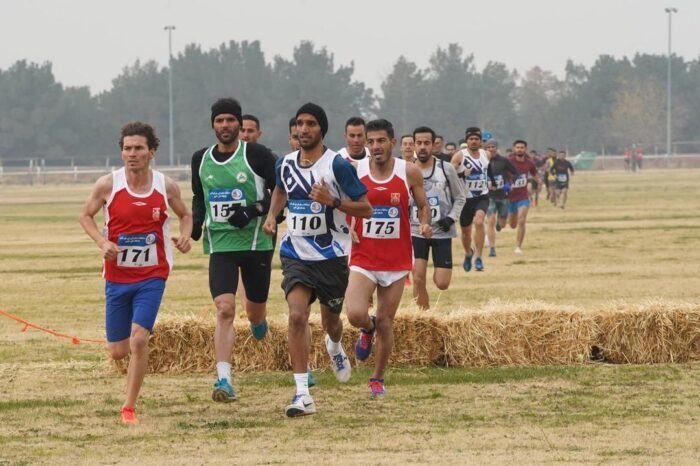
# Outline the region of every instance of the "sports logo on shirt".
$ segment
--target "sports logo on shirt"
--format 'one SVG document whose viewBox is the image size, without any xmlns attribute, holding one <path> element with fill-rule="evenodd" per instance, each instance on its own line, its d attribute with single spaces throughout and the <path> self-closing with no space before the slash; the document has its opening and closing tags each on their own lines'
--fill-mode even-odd
<svg viewBox="0 0 700 466">
<path fill-rule="evenodd" d="M 320 203 L 315 201 L 310 204 L 310 207 L 309 207 L 312 213 L 319 213 L 322 209 L 322 207 Z"/>
<path fill-rule="evenodd" d="M 438 199 L 435 197 L 430 197 L 429 196 L 428 201 L 431 206 L 434 206 L 438 204 Z"/>
<path fill-rule="evenodd" d="M 161 211 L 160 207 L 156 207 L 152 209 L 152 218 L 154 221 L 158 221 L 160 219 L 160 215 Z"/>
<path fill-rule="evenodd" d="M 394 218 L 398 216 L 399 214 L 398 208 L 394 207 L 390 207 L 388 211 L 388 216 L 392 218 Z"/>
<path fill-rule="evenodd" d="M 396 205 L 400 204 L 400 193 L 391 193 L 391 199 L 390 201 L 392 205 Z"/>
<path fill-rule="evenodd" d="M 243 197 L 243 193 L 242 190 L 238 189 L 233 189 L 231 193 L 231 196 L 233 200 L 239 200 Z"/>
<path fill-rule="evenodd" d="M 245 183 L 247 180 L 247 175 L 243 172 L 239 172 L 236 176 L 236 180 L 240 183 Z"/>
<path fill-rule="evenodd" d="M 153 233 L 151 233 L 147 235 L 145 239 L 145 243 L 148 245 L 153 244 L 156 240 L 156 235 Z"/>
</svg>

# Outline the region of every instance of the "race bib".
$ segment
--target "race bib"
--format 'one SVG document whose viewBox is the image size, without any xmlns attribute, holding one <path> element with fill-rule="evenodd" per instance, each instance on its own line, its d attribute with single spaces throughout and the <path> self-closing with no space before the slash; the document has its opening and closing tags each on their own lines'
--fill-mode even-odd
<svg viewBox="0 0 700 466">
<path fill-rule="evenodd" d="M 557 174 L 556 178 L 557 182 L 564 183 L 568 181 L 568 175 L 566 174 Z"/>
<path fill-rule="evenodd" d="M 149 267 L 158 265 L 156 242 L 157 237 L 155 233 L 144 233 L 142 234 L 120 234 L 117 243 L 119 249 L 119 253 L 117 257 L 117 265 L 121 267 Z"/>
<path fill-rule="evenodd" d="M 439 200 L 438 196 L 432 196 L 427 198 L 427 202 L 430 209 L 431 215 L 431 224 L 437 222 L 440 218 L 440 209 Z M 418 216 L 418 209 L 416 205 L 412 203 L 411 210 L 411 222 L 414 224 L 420 224 L 421 222 Z"/>
<path fill-rule="evenodd" d="M 316 201 L 303 199 L 290 199 L 288 202 L 288 214 L 287 228 L 290 234 L 294 236 L 314 236 L 327 233 L 326 219 L 325 215 L 326 211 L 326 206 Z"/>
<path fill-rule="evenodd" d="M 484 191 L 487 187 L 487 181 L 482 173 L 477 175 L 469 175 L 466 181 L 467 185 L 467 189 L 473 191 Z"/>
<path fill-rule="evenodd" d="M 372 217 L 368 219 L 363 219 L 363 237 L 377 239 L 396 239 L 400 237 L 400 211 L 397 207 L 391 206 L 373 206 L 373 210 Z"/>
<path fill-rule="evenodd" d="M 493 184 L 493 187 L 496 189 L 502 189 L 504 184 L 503 176 L 501 175 L 496 175 L 494 178 L 495 183 L 491 183 L 489 180 L 489 184 Z"/>
<path fill-rule="evenodd" d="M 236 188 L 228 188 L 224 189 L 214 189 L 209 191 L 210 216 L 213 222 L 225 223 L 234 210 L 235 206 L 246 206 L 245 196 L 243 190 Z"/>
<path fill-rule="evenodd" d="M 526 187 L 527 185 L 527 175 L 525 174 L 520 174 L 513 184 L 514 189 L 515 188 L 519 188 Z"/>
</svg>

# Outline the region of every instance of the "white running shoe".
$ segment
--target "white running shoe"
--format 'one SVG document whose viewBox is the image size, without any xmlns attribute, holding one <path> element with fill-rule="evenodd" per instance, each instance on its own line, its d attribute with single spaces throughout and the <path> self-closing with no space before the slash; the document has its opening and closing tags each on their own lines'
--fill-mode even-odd
<svg viewBox="0 0 700 466">
<path fill-rule="evenodd" d="M 522 249 L 520 247 L 516 247 L 515 250 L 514 249 L 515 254 L 519 255 L 523 253 Z"/>
<path fill-rule="evenodd" d="M 316 413 L 316 409 L 314 401 L 310 395 L 295 395 L 292 399 L 291 405 L 288 405 L 285 411 L 287 417 L 297 417 L 311 415 Z"/>
<path fill-rule="evenodd" d="M 329 335 L 325 335 L 326 348 L 331 360 L 331 368 L 337 380 L 342 383 L 348 382 L 351 377 L 351 364 L 341 345 L 340 352 L 334 354 L 331 349 L 330 346 L 331 341 Z"/>
<path fill-rule="evenodd" d="M 484 247 L 489 248 L 490 246 L 490 242 L 488 238 L 488 236 L 486 236 L 484 240 Z"/>
</svg>

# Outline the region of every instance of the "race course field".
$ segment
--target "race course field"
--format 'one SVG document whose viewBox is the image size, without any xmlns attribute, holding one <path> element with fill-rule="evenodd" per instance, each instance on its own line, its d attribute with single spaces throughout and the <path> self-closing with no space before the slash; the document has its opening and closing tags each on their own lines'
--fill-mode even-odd
<svg viewBox="0 0 700 466">
<path fill-rule="evenodd" d="M 70 341 L 30 330 L 0 315 L 0 464 L 134 464 L 361 463 L 576 463 L 693 464 L 700 462 L 700 395 L 700 363 L 645 366 L 590 364 L 577 366 L 468 369 L 444 368 L 393 368 L 387 374 L 388 397 L 370 402 L 366 393 L 367 368 L 355 372 L 350 384 L 340 385 L 326 368 L 317 369 L 319 384 L 312 391 L 320 413 L 305 419 L 287 420 L 282 412 L 294 390 L 290 373 L 242 374 L 234 379 L 241 401 L 223 406 L 209 401 L 214 375 L 147 375 L 138 409 L 142 425 L 128 428 L 118 422 L 125 378 L 111 371 L 100 344 L 70 345 Z M 700 170 L 656 170 L 633 174 L 621 172 L 582 172 L 573 177 L 569 203 L 565 212 L 546 203 L 531 209 L 523 256 L 514 255 L 514 230 L 499 232 L 496 258 L 485 257 L 485 273 L 454 271 L 451 289 L 441 293 L 429 285 L 434 316 L 452 311 L 538 301 L 566 308 L 592 309 L 614 303 L 639 304 L 651 301 L 700 304 Z M 0 308 L 39 325 L 84 338 L 104 338 L 103 284 L 98 251 L 76 222 L 90 185 L 39 185 L 35 186 L 0 186 Z M 207 260 L 197 243 L 189 255 L 178 254 L 161 309 L 161 315 L 202 315 L 214 318 L 207 286 Z M 274 266 L 268 313 L 277 320 L 285 317 L 278 259 Z M 454 242 L 454 262 L 461 265 L 461 244 Z M 401 308 L 413 308 L 408 287 Z M 189 186 L 182 184 L 184 197 L 190 198 Z"/>
</svg>

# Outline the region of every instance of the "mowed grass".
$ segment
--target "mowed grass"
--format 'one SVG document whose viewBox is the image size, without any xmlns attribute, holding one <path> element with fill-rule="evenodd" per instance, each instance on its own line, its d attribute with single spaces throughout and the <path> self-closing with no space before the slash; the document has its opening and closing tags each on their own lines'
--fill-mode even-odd
<svg viewBox="0 0 700 466">
<path fill-rule="evenodd" d="M 241 401 L 220 406 L 208 400 L 213 376 L 148 376 L 139 408 L 143 425 L 126 429 L 116 421 L 123 396 L 124 378 L 108 372 L 102 347 L 92 344 L 74 345 L 34 331 L 20 332 L 21 326 L 0 316 L 0 464 L 45 463 L 329 463 L 428 463 L 554 463 L 565 462 L 696 463 L 700 461 L 698 384 L 700 365 L 540 367 L 478 369 L 394 368 L 386 375 L 390 396 L 379 402 L 368 401 L 364 385 L 369 373 L 361 368 L 347 385 L 338 385 L 329 371 L 319 371 L 319 387 L 313 390 L 320 414 L 307 419 L 285 420 L 283 410 L 294 389 L 290 374 L 246 374 L 235 378 Z M 465 273 L 456 266 L 450 290 L 440 293 L 431 286 L 432 313 L 439 315 L 458 308 L 477 308 L 488 304 L 537 300 L 569 307 L 594 308 L 615 301 L 637 303 L 652 299 L 698 302 L 700 295 L 700 170 L 578 173 L 573 180 L 568 208 L 564 212 L 545 203 L 531 210 L 523 256 L 513 255 L 514 231 L 507 229 L 498 234 L 497 258 L 485 258 L 486 271 Z M 101 338 L 104 332 L 103 287 L 98 250 L 77 225 L 77 216 L 90 185 L 40 186 L 0 186 L 0 308 L 37 324 L 82 337 Z M 213 316 L 207 282 L 207 262 L 198 243 L 190 255 L 176 254 L 176 266 L 167 288 L 160 314 L 199 314 Z M 273 276 L 268 313 L 281 319 L 286 315 L 277 259 Z M 454 240 L 454 262 L 461 265 L 462 247 Z M 401 307 L 412 307 L 408 287 Z M 182 184 L 184 195 L 189 198 L 189 186 Z"/>
</svg>

